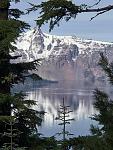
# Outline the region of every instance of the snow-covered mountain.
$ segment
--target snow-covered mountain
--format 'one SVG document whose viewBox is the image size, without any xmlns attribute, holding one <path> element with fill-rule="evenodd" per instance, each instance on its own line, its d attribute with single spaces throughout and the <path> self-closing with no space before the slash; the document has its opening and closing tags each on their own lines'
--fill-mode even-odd
<svg viewBox="0 0 113 150">
<path fill-rule="evenodd" d="M 55 76 L 58 76 L 58 72 L 60 72 L 61 73 L 59 68 L 62 68 L 62 71 L 66 70 L 70 72 L 71 76 L 73 76 L 73 71 L 74 69 L 76 73 L 78 71 L 77 66 L 80 68 L 84 68 L 83 74 L 84 73 L 87 77 L 88 72 L 90 71 L 94 72 L 96 76 L 98 74 L 100 73 L 96 70 L 96 66 L 99 59 L 99 53 L 102 52 L 106 53 L 110 59 L 112 59 L 113 53 L 113 43 L 106 42 L 96 41 L 89 39 L 90 40 L 81 39 L 75 36 L 59 36 L 51 35 L 43 33 L 40 29 L 36 28 L 22 34 L 17 40 L 15 45 L 16 45 L 18 50 L 16 52 L 12 52 L 12 55 L 23 55 L 16 61 L 30 61 L 35 60 L 40 58 L 44 59 L 42 61 L 41 69 L 39 68 L 40 75 L 42 68 L 43 70 L 43 77 L 45 73 L 46 78 L 48 78 L 49 74 L 55 74 L 53 78 L 55 78 Z M 71 70 L 69 69 L 71 66 Z M 64 76 L 65 72 L 64 74 L 61 74 Z"/>
<path fill-rule="evenodd" d="M 95 51 L 103 51 L 107 48 L 109 47 L 113 47 L 113 43 L 90 40 L 87 40 L 81 39 L 75 36 L 59 36 L 51 35 L 43 33 L 40 29 L 36 28 L 22 34 L 18 39 L 16 43 L 18 50 L 16 53 L 20 55 L 20 54 L 22 55 L 21 60 L 25 61 L 29 61 L 34 60 L 38 58 L 45 58 L 47 59 L 51 57 L 58 57 L 62 55 L 72 55 L 72 59 L 74 60 L 78 54 L 90 54 L 94 52 Z"/>
</svg>

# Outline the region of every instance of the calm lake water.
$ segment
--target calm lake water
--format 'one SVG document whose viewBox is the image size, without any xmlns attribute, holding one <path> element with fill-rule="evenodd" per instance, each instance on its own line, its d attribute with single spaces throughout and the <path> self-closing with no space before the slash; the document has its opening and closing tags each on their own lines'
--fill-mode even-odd
<svg viewBox="0 0 113 150">
<path fill-rule="evenodd" d="M 96 87 L 100 88 L 102 90 L 109 90 L 107 89 L 109 88 L 105 89 L 105 83 L 91 83 L 89 84 L 81 82 L 76 83 L 78 82 L 71 80 L 67 81 L 63 80 L 60 81 L 51 83 L 52 82 L 42 81 L 30 81 L 26 84 L 24 86 L 24 90 L 27 94 L 26 98 L 29 99 L 33 99 L 37 101 L 39 106 L 35 107 L 35 109 L 39 110 L 43 110 L 46 112 L 42 124 L 42 126 L 38 128 L 39 132 L 43 134 L 42 136 L 52 136 L 59 132 L 61 132 L 63 126 L 59 126 L 59 121 L 54 119 L 58 116 L 58 111 L 60 107 L 61 104 L 62 106 L 63 97 L 65 100 L 65 105 L 68 105 L 73 112 L 71 113 L 70 114 L 70 118 L 74 118 L 74 121 L 71 122 L 71 124 L 66 126 L 66 128 L 69 132 L 74 134 L 73 136 L 83 135 L 87 135 L 90 134 L 90 125 L 92 124 L 96 124 L 96 122 L 95 122 L 89 118 L 89 117 L 98 112 L 94 109 L 93 104 L 94 100 L 93 96 L 93 92 Z M 60 136 L 56 135 L 56 138 L 63 138 Z M 20 89 L 22 90 L 21 87 L 20 85 Z"/>
</svg>

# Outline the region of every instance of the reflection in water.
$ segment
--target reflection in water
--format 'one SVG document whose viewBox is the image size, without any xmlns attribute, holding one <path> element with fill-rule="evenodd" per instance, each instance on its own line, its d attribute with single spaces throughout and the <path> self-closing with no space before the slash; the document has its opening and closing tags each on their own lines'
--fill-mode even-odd
<svg viewBox="0 0 113 150">
<path fill-rule="evenodd" d="M 40 88 L 38 87 L 37 89 L 36 87 L 32 88 L 32 90 L 27 92 L 27 99 L 33 99 L 38 101 L 38 106 L 34 109 L 43 110 L 46 112 L 46 113 L 44 117 L 44 121 L 39 129 L 40 132 L 46 136 L 52 136 L 60 131 L 63 128 L 58 125 L 59 121 L 54 119 L 58 116 L 58 112 L 60 105 L 62 104 L 62 100 L 64 96 L 65 101 L 65 105 L 66 105 L 70 106 L 73 111 L 70 115 L 70 118 L 74 118 L 75 120 L 69 125 L 67 125 L 67 130 L 68 130 L 75 135 L 73 136 L 84 135 L 89 134 L 90 124 L 94 123 L 96 123 L 89 118 L 92 114 L 96 113 L 96 111 L 93 106 L 93 91 L 94 87 L 93 86 L 89 87 L 88 86 L 80 87 L 77 88 L 76 86 L 74 87 L 73 81 L 70 81 L 68 84 L 63 81 L 60 81 L 60 82 L 56 84 L 56 83 L 49 84 Z"/>
</svg>

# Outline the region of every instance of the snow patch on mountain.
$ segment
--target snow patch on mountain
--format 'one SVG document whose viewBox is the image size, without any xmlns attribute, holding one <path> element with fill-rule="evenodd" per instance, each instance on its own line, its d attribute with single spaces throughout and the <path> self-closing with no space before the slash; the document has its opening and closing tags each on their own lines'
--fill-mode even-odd
<svg viewBox="0 0 113 150">
<path fill-rule="evenodd" d="M 11 52 L 11 55 L 22 55 L 22 57 L 18 58 L 17 62 L 18 61 L 31 61 L 42 58 L 43 59 L 49 60 L 51 58 L 57 58 L 63 56 L 68 57 L 66 56 L 71 57 L 72 60 L 75 61 L 77 56 L 81 54 L 91 54 L 95 51 L 104 51 L 106 48 L 111 47 L 109 48 L 113 47 L 113 43 L 105 42 L 90 40 L 86 40 L 79 38 L 75 36 L 60 36 L 50 35 L 42 32 L 41 29 L 37 28 L 33 28 L 35 29 L 30 30 L 25 33 L 21 34 L 16 41 L 16 44 L 12 44 L 17 47 L 18 50 L 15 52 Z"/>
</svg>

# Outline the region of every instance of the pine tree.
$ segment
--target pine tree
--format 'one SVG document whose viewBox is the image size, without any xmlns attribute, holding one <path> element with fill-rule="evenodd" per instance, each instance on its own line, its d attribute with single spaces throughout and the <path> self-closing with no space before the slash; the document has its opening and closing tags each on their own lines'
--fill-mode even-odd
<svg viewBox="0 0 113 150">
<path fill-rule="evenodd" d="M 7 117 L 12 116 L 12 112 L 15 116 L 19 122 L 15 124 L 15 125 L 18 130 L 22 133 L 18 139 L 18 145 L 21 146 L 30 146 L 30 137 L 31 137 L 33 133 L 37 133 L 37 127 L 38 123 L 40 126 L 41 122 L 41 113 L 32 109 L 31 107 L 36 104 L 36 102 L 32 100 L 24 100 L 24 96 L 22 93 L 18 93 L 12 94 L 11 92 L 11 88 L 12 88 L 14 84 L 18 84 L 20 82 L 24 82 L 24 81 L 29 70 L 36 69 L 36 65 L 38 64 L 38 60 L 36 60 L 32 62 L 13 63 L 14 60 L 22 56 L 11 56 L 9 51 L 13 51 L 18 50 L 10 43 L 14 42 L 21 32 L 25 31 L 24 30 L 29 28 L 29 25 L 22 21 L 18 20 L 19 17 L 25 13 L 23 12 L 18 9 L 14 9 L 10 8 L 11 2 L 15 2 L 16 3 L 20 1 L 18 0 L 0 0 L 0 119 L 3 116 Z M 0 121 L 0 135 L 7 131 L 7 127 L 3 121 Z M 6 143 L 8 138 L 0 136 L 0 147 L 2 147 L 4 143 Z"/>
<path fill-rule="evenodd" d="M 99 125 L 97 126 L 93 126 L 92 124 L 91 128 L 92 134 L 98 136 L 96 137 L 100 137 L 103 141 L 103 142 L 106 146 L 106 149 L 112 150 L 113 146 L 113 101 L 108 94 L 103 91 L 100 91 L 97 89 L 94 94 L 95 98 L 95 100 L 96 100 L 94 104 L 95 108 L 99 111 L 99 114 L 95 114 L 92 118 L 94 120 L 98 121 Z M 107 76 L 109 80 L 111 85 L 113 85 L 113 63 L 108 61 L 107 57 L 105 56 L 101 53 L 101 58 L 99 62 L 99 64 L 103 69 Z"/>
<path fill-rule="evenodd" d="M 68 131 L 66 129 L 66 125 L 69 124 L 71 124 L 69 123 L 75 119 L 69 118 L 71 116 L 69 116 L 72 111 L 70 110 L 70 106 L 66 106 L 65 103 L 64 97 L 63 99 L 63 103 L 64 104 L 60 105 L 60 110 L 57 112 L 59 112 L 59 116 L 55 118 L 57 119 L 55 120 L 58 120 L 62 122 L 58 124 L 62 126 L 63 126 L 62 132 L 56 134 L 60 135 L 64 136 L 63 137 L 61 145 L 61 149 L 66 150 L 68 150 L 68 148 L 66 136 L 74 135 L 72 134 Z"/>
<path fill-rule="evenodd" d="M 23 133 L 21 132 L 17 129 L 14 127 L 17 122 L 18 121 L 14 118 L 16 117 L 11 116 L 7 117 L 3 116 L 4 117 L 0 117 L 1 121 L 3 121 L 4 122 L 7 127 L 8 125 L 8 128 L 6 132 L 3 133 L 5 134 L 1 135 L 9 138 L 8 141 L 9 139 L 9 143 L 5 143 L 3 144 L 3 148 L 0 149 L 3 150 L 1 149 L 5 150 L 3 149 L 7 150 L 5 149 L 11 150 L 15 149 L 16 150 L 19 148 L 18 145 L 17 143 L 16 145 L 16 137 L 17 137 L 21 134 Z M 22 147 L 20 148 L 24 150 L 26 148 L 22 148 Z"/>
<path fill-rule="evenodd" d="M 55 120 L 59 120 L 62 122 L 58 124 L 64 127 L 63 128 L 63 129 L 61 133 L 58 133 L 59 135 L 62 134 L 63 136 L 63 141 L 67 140 L 66 139 L 66 135 L 69 136 L 69 135 L 73 135 L 74 134 L 70 134 L 69 131 L 66 131 L 66 125 L 69 124 L 71 124 L 69 123 L 75 119 L 70 118 L 72 119 L 68 118 L 71 117 L 69 115 L 72 111 L 68 108 L 70 108 L 70 106 L 66 106 L 65 103 L 64 97 L 63 99 L 63 104 L 60 106 L 60 110 L 57 112 L 59 112 L 59 116 L 55 118 L 57 119 Z"/>
</svg>

